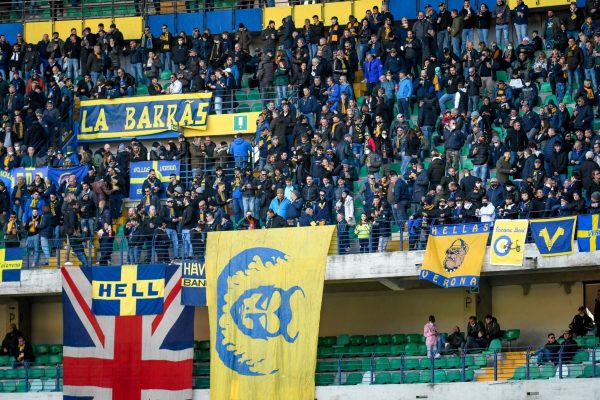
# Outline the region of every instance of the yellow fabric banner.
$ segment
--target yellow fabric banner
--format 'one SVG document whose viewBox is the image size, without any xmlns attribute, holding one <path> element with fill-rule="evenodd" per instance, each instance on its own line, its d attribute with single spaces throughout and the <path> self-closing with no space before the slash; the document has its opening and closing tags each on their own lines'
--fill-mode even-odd
<svg viewBox="0 0 600 400">
<path fill-rule="evenodd" d="M 491 255 L 490 260 L 492 265 L 522 266 L 525 247 L 525 243 L 529 220 L 524 220 L 497 219 L 495 221 L 491 245 Z"/>
<path fill-rule="evenodd" d="M 475 224 L 467 224 L 436 226 L 432 226 L 428 240 L 419 279 L 429 281 L 445 288 L 466 286 L 467 287 L 478 287 L 480 274 L 483 262 L 491 224 L 485 223 L 477 223 Z"/>
<path fill-rule="evenodd" d="M 327 254 L 335 226 L 293 228 L 209 233 L 206 256 L 207 299 L 211 329 L 211 400 L 313 400 L 315 393 L 314 379 L 320 312 Z"/>
</svg>

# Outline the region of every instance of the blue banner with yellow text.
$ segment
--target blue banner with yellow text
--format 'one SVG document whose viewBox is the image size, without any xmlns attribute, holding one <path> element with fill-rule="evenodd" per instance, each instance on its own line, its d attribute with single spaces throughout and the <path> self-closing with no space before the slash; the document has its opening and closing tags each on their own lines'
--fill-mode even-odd
<svg viewBox="0 0 600 400">
<path fill-rule="evenodd" d="M 23 248 L 19 247 L 8 247 L 0 250 L 0 283 L 5 282 L 20 282 L 21 278 L 21 274 L 23 254 Z"/>
<path fill-rule="evenodd" d="M 155 169 L 157 178 L 161 181 L 163 189 L 161 193 L 161 197 L 165 197 L 166 189 L 169 184 L 169 179 L 171 174 L 175 174 L 178 180 L 180 173 L 180 160 L 174 160 L 172 161 L 150 161 L 134 162 L 130 163 L 130 192 L 129 197 L 132 199 L 141 199 L 143 195 L 142 189 L 144 181 L 148 178 L 148 174 L 151 169 Z"/>
<path fill-rule="evenodd" d="M 279 399 L 312 400 L 315 394 L 314 377 L 321 305 L 327 253 L 335 226 L 292 228 L 209 233 L 206 253 L 207 298 L 211 331 L 211 378 L 210 392 L 211 400 L 250 400 Z"/>
<path fill-rule="evenodd" d="M 153 135 L 175 130 L 181 127 L 200 129 L 206 128 L 212 93 L 189 93 L 187 94 L 130 97 L 107 100 L 86 100 L 81 102 L 80 113 L 80 121 L 78 139 L 82 141 L 99 140 L 111 140 L 115 138 L 136 138 L 151 139 Z"/>
<path fill-rule="evenodd" d="M 577 241 L 580 252 L 593 252 L 600 249 L 600 214 L 592 214 L 590 215 L 579 215 L 577 221 Z"/>
<path fill-rule="evenodd" d="M 419 276 L 420 280 L 427 280 L 435 284 L 446 288 L 463 286 L 470 287 L 477 287 L 479 283 L 480 272 L 482 267 L 487 243 L 491 226 L 487 223 L 478 223 L 476 224 L 468 224 L 432 226 L 428 240 L 421 271 Z"/>
<path fill-rule="evenodd" d="M 64 182 L 68 180 L 69 176 L 75 175 L 77 183 L 81 183 L 88 173 L 89 167 L 86 163 L 78 166 L 70 168 L 48 168 L 47 175 L 56 186 L 58 187 Z"/>
<path fill-rule="evenodd" d="M 547 219 L 534 219 L 530 220 L 530 227 L 533 238 L 539 251 L 542 256 L 554 256 L 570 254 L 574 252 L 573 242 L 575 233 L 575 225 L 577 220 L 577 216 L 564 217 Z"/>
<path fill-rule="evenodd" d="M 182 291 L 181 300 L 183 305 L 198 306 L 207 306 L 206 297 L 206 281 L 205 264 L 198 262 L 187 261 L 182 264 Z"/>
<path fill-rule="evenodd" d="M 161 264 L 159 265 L 152 264 L 142 266 L 134 265 L 112 266 L 101 266 L 92 268 L 92 312 L 97 315 L 111 315 L 115 316 L 160 314 L 163 310 L 166 266 Z"/>
</svg>

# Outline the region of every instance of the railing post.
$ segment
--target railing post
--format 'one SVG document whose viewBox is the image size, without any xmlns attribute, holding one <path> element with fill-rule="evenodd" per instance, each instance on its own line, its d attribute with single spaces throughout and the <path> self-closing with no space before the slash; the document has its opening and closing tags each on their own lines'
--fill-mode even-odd
<svg viewBox="0 0 600 400">
<path fill-rule="evenodd" d="M 594 345 L 594 346 L 592 350 L 592 377 L 595 378 L 596 376 L 596 351 L 598 347 L 598 345 Z"/>
<path fill-rule="evenodd" d="M 562 362 L 563 348 L 561 344 L 561 347 L 559 351 L 559 361 L 558 365 L 559 371 L 559 379 L 563 379 L 562 366 L 563 366 Z"/>
<path fill-rule="evenodd" d="M 374 357 L 374 353 L 371 353 L 370 362 L 370 383 L 371 385 L 374 384 L 374 366 L 375 362 Z"/>
<path fill-rule="evenodd" d="M 28 365 L 24 363 L 25 379 L 26 392 L 29 392 L 30 390 L 29 373 L 29 367 Z"/>
<path fill-rule="evenodd" d="M 494 381 L 497 381 L 498 379 L 498 373 L 497 364 L 498 356 L 497 351 L 494 351 L 493 356 L 493 365 L 494 377 Z"/>
<path fill-rule="evenodd" d="M 55 387 L 55 391 L 59 391 L 60 379 L 60 367 L 58 363 L 55 367 L 56 369 Z"/>
<path fill-rule="evenodd" d="M 404 382 L 404 364 L 405 356 L 406 355 L 402 354 L 400 356 L 400 383 L 403 384 Z"/>
<path fill-rule="evenodd" d="M 431 363 L 431 380 L 432 384 L 435 384 L 435 353 L 432 351 L 430 355 Z"/>
<path fill-rule="evenodd" d="M 341 385 L 342 384 L 341 379 L 341 374 L 342 370 L 341 365 L 343 355 L 341 353 L 338 358 L 337 372 L 338 384 L 339 385 Z"/>
<path fill-rule="evenodd" d="M 461 381 L 464 382 L 466 381 L 466 352 L 464 351 L 462 351 L 461 362 Z"/>
<path fill-rule="evenodd" d="M 531 349 L 527 348 L 526 353 L 525 376 L 526 380 L 529 380 L 530 378 L 530 356 L 531 358 L 530 350 Z"/>
</svg>

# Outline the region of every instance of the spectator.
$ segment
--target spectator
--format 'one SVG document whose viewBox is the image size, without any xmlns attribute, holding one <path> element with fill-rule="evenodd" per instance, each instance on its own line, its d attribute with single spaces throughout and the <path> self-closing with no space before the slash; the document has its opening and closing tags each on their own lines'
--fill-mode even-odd
<svg viewBox="0 0 600 400">
<path fill-rule="evenodd" d="M 573 319 L 569 325 L 569 329 L 573 336 L 584 336 L 588 334 L 588 332 L 594 329 L 594 322 L 587 313 L 587 310 L 585 306 L 578 307 L 578 312 L 573 318 Z"/>
<path fill-rule="evenodd" d="M 18 342 L 19 337 L 22 337 L 22 333 L 18 330 L 16 324 L 10 323 L 7 328 L 7 332 L 2 342 L 2 355 L 11 355 L 15 354 L 18 348 Z"/>
<path fill-rule="evenodd" d="M 570 330 L 566 330 L 563 334 L 564 339 L 560 347 L 558 358 L 559 359 L 559 363 L 563 363 L 571 361 L 579 349 L 577 342 L 573 338 L 573 334 Z"/>
<path fill-rule="evenodd" d="M 549 333 L 547 337 L 547 342 L 544 346 L 537 350 L 534 356 L 537 356 L 537 361 L 538 365 L 548 362 L 555 364 L 557 364 L 559 359 L 558 355 L 561 348 L 561 344 L 556 341 L 556 337 L 554 333 Z"/>
<path fill-rule="evenodd" d="M 25 341 L 24 337 L 21 334 L 18 338 L 17 345 L 15 349 L 13 354 L 14 358 L 12 365 L 13 368 L 17 368 L 18 366 L 22 366 L 26 369 L 29 369 L 31 363 L 35 361 L 35 356 L 32 347 L 30 343 Z"/>
<path fill-rule="evenodd" d="M 424 332 L 423 334 L 425 338 L 425 343 L 427 347 L 427 357 L 430 358 L 434 355 L 439 355 L 439 350 L 437 346 L 438 344 L 438 334 L 439 334 L 437 325 L 435 323 L 435 317 L 432 315 L 430 315 L 427 322 L 424 327 Z"/>
</svg>

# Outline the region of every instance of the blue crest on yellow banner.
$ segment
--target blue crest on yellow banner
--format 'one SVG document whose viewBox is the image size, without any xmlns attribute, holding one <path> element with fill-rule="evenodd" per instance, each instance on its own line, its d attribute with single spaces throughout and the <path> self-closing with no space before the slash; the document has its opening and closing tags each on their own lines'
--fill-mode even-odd
<svg viewBox="0 0 600 400">
<path fill-rule="evenodd" d="M 183 305 L 198 306 L 206 306 L 206 278 L 205 267 L 204 263 L 187 261 L 182 264 L 182 293 L 181 300 Z"/>
<path fill-rule="evenodd" d="M 465 286 L 470 287 L 477 287 L 479 283 L 479 278 L 491 226 L 487 223 L 479 223 L 477 224 L 467 224 L 436 226 L 432 226 L 428 240 L 422 267 L 419 277 L 422 280 L 427 280 L 444 288 Z"/>
<path fill-rule="evenodd" d="M 159 314 L 163 311 L 166 265 L 149 265 L 140 266 L 131 265 L 100 267 L 92 267 L 92 312 L 97 315 L 144 315 Z"/>
<path fill-rule="evenodd" d="M 23 249 L 20 247 L 7 247 L 9 248 L 0 249 L 0 282 L 19 282 L 21 278 L 21 274 L 23 253 Z"/>
<path fill-rule="evenodd" d="M 205 128 L 210 107 L 211 93 L 190 93 L 186 94 L 130 97 L 107 100 L 87 100 L 81 102 L 78 140 L 94 140 L 99 139 L 112 140 L 116 138 L 139 137 L 149 138 L 154 135 L 168 131 L 172 131 L 178 127 L 189 127 L 199 129 Z"/>
<path fill-rule="evenodd" d="M 579 215 L 577 221 L 577 241 L 580 252 L 592 252 L 600 249 L 600 214 L 594 214 L 592 215 Z"/>
<path fill-rule="evenodd" d="M 211 399 L 262 400 L 286 399 L 303 400 L 314 399 L 314 376 L 321 302 L 327 254 L 334 226 L 287 228 L 283 229 L 209 233 L 206 258 L 207 296 L 211 326 Z"/>
<path fill-rule="evenodd" d="M 575 224 L 577 220 L 576 216 L 565 217 L 546 219 L 534 219 L 530 220 L 530 228 L 537 247 L 542 256 L 554 256 L 570 254 L 574 252 L 573 242 L 575 233 Z"/>
</svg>

